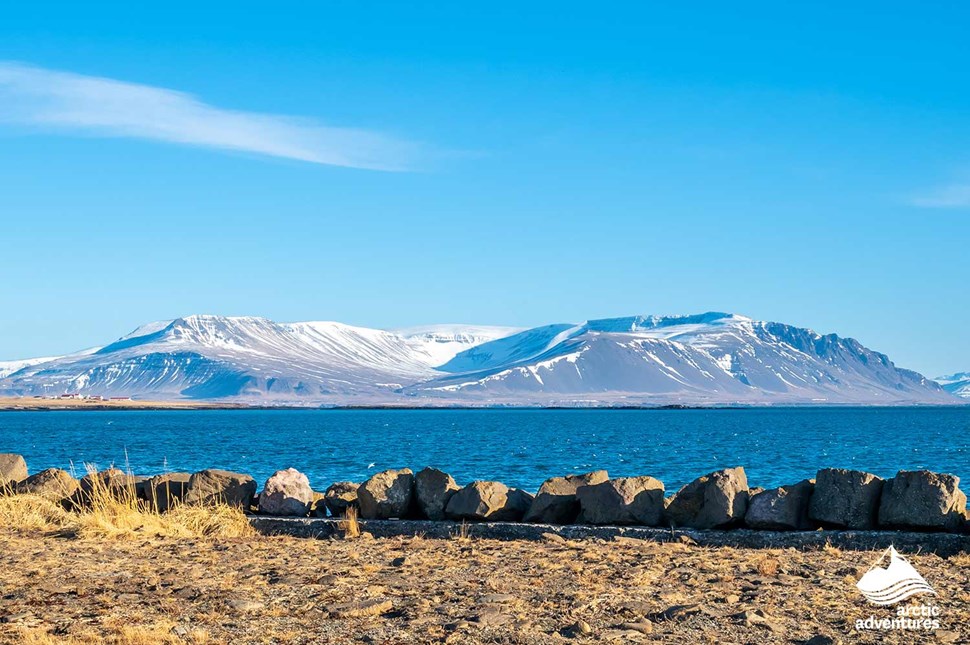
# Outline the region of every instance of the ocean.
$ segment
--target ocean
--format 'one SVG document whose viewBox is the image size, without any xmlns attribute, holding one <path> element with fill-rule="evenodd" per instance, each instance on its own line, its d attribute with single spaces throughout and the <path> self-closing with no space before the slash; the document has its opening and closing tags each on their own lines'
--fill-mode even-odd
<svg viewBox="0 0 970 645">
<path fill-rule="evenodd" d="M 533 491 L 548 477 L 606 468 L 612 476 L 650 475 L 663 481 L 670 492 L 696 477 L 724 467 L 744 466 L 751 486 L 773 487 L 813 477 L 820 467 L 841 467 L 865 470 L 887 478 L 899 470 L 925 468 L 970 478 L 970 408 L 926 408 L 803 408 L 640 410 L 545 410 L 523 409 L 449 410 L 268 410 L 0 412 L 0 451 L 24 454 L 31 473 L 53 466 L 70 470 L 81 476 L 87 463 L 102 468 L 114 465 L 140 474 L 220 468 L 252 474 L 260 484 L 277 469 L 293 467 L 307 474 L 314 488 L 322 491 L 335 480 L 361 481 L 381 469 L 432 465 L 451 473 L 460 484 L 486 478 Z"/>
</svg>

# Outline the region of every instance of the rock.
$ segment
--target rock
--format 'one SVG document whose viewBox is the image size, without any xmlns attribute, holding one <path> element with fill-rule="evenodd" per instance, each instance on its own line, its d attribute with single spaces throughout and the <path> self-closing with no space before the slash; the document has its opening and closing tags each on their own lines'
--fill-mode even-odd
<svg viewBox="0 0 970 645">
<path fill-rule="evenodd" d="M 809 518 L 829 527 L 856 529 L 869 529 L 874 527 L 876 523 L 879 501 L 884 482 L 881 478 L 869 473 L 853 470 L 829 468 L 818 471 L 814 490 L 809 505 Z"/>
<path fill-rule="evenodd" d="M 510 489 L 500 482 L 486 481 L 474 481 L 452 495 L 446 508 L 446 516 L 451 519 L 458 520 L 485 521 L 520 521 L 530 502 L 528 493 L 515 489 Z"/>
<path fill-rule="evenodd" d="M 568 524 L 575 521 L 580 511 L 580 505 L 576 494 L 578 487 L 598 484 L 608 480 L 608 475 L 605 469 L 588 473 L 548 479 L 541 486 L 532 504 L 524 518 L 526 522 L 561 524 Z"/>
<path fill-rule="evenodd" d="M 835 645 L 836 641 L 832 638 L 825 635 L 818 634 L 811 638 L 802 642 L 801 645 Z"/>
<path fill-rule="evenodd" d="M 916 471 L 899 471 L 895 477 L 886 481 L 883 487 L 878 513 L 878 524 L 882 527 L 916 529 L 955 530 L 963 526 L 968 498 L 959 488 L 959 477 L 924 470 Z"/>
<path fill-rule="evenodd" d="M 666 519 L 674 526 L 708 529 L 713 528 L 727 527 L 741 522 L 747 509 L 748 497 L 747 479 L 743 466 L 717 471 L 696 479 L 680 489 L 670 501 L 665 511 Z"/>
<path fill-rule="evenodd" d="M 357 492 L 359 505 L 362 519 L 379 519 L 402 518 L 408 516 L 412 505 L 414 485 L 414 474 L 409 468 L 398 470 L 387 470 L 376 474 L 361 485 Z"/>
<path fill-rule="evenodd" d="M 625 630 L 639 632 L 640 634 L 649 635 L 653 633 L 653 623 L 645 619 L 638 622 L 626 622 L 621 624 L 620 627 Z"/>
<path fill-rule="evenodd" d="M 260 495 L 258 508 L 261 513 L 279 516 L 304 516 L 308 515 L 313 497 L 313 493 L 306 475 L 293 468 L 289 468 L 274 473 L 266 482 Z"/>
<path fill-rule="evenodd" d="M 606 525 L 623 525 L 636 524 L 656 526 L 662 523 L 664 507 L 664 485 L 658 480 L 651 477 L 644 476 L 613 479 L 601 483 L 579 487 L 575 492 L 581 508 L 577 522 L 583 524 Z"/>
<path fill-rule="evenodd" d="M 579 620 L 574 623 L 563 630 L 564 635 L 572 637 L 581 637 L 590 635 L 593 631 L 591 626 L 585 620 Z"/>
<path fill-rule="evenodd" d="M 681 620 L 704 612 L 702 608 L 699 604 L 687 604 L 685 605 L 673 605 L 655 615 L 653 617 L 660 621 Z"/>
<path fill-rule="evenodd" d="M 814 480 L 804 480 L 793 485 L 769 489 L 750 496 L 744 522 L 749 528 L 767 530 L 806 530 L 814 527 L 808 516 L 808 507 L 814 488 Z"/>
<path fill-rule="evenodd" d="M 450 475 L 440 470 L 428 467 L 418 472 L 415 478 L 415 493 L 418 509 L 423 516 L 430 520 L 443 520 L 445 516 L 445 509 L 449 500 L 459 487 Z"/>
<path fill-rule="evenodd" d="M 358 490 L 360 484 L 352 482 L 344 482 L 337 482 L 328 487 L 324 495 L 324 500 L 326 507 L 332 516 L 337 517 L 345 515 L 349 506 L 358 507 Z"/>
<path fill-rule="evenodd" d="M 222 503 L 240 508 L 245 511 L 249 510 L 253 502 L 257 486 L 255 481 L 250 475 L 215 469 L 207 469 L 191 475 L 183 502 L 191 504 L 218 504 Z"/>
<path fill-rule="evenodd" d="M 327 516 L 327 510 L 325 498 L 325 494 L 317 491 L 313 491 L 312 496 L 310 516 L 312 517 L 323 518 Z"/>
<path fill-rule="evenodd" d="M 512 594 L 494 593 L 484 595 L 481 599 L 482 602 L 490 604 L 506 604 L 518 602 L 518 597 Z"/>
<path fill-rule="evenodd" d="M 137 479 L 133 476 L 117 468 L 112 467 L 101 471 L 89 473 L 80 479 L 78 496 L 82 502 L 86 503 L 100 495 L 106 494 L 117 499 L 137 499 L 136 487 Z"/>
<path fill-rule="evenodd" d="M 514 621 L 514 617 L 500 606 L 486 604 L 481 607 L 478 612 L 473 618 L 481 627 L 498 627 L 508 625 Z"/>
<path fill-rule="evenodd" d="M 191 473 L 166 473 L 149 478 L 144 485 L 145 496 L 151 508 L 155 508 L 160 512 L 166 512 L 184 500 L 191 477 Z"/>
<path fill-rule="evenodd" d="M 327 608 L 330 615 L 335 618 L 360 618 L 380 615 L 393 609 L 393 602 L 387 599 L 375 598 L 365 600 L 334 604 L 331 605 Z"/>
<path fill-rule="evenodd" d="M 132 481 L 134 485 L 136 496 L 138 500 L 147 501 L 148 497 L 147 488 L 150 477 L 140 476 L 133 476 Z"/>
<path fill-rule="evenodd" d="M 32 475 L 21 481 L 13 487 L 13 492 L 17 494 L 31 494 L 38 495 L 56 503 L 62 503 L 77 494 L 79 487 L 78 481 L 66 471 L 59 469 L 51 468 Z"/>
<path fill-rule="evenodd" d="M 784 628 L 778 620 L 767 614 L 762 610 L 758 609 L 754 610 L 745 610 L 733 616 L 742 623 L 745 627 L 750 628 L 757 626 L 763 626 L 776 633 L 784 633 Z"/>
<path fill-rule="evenodd" d="M 528 511 L 533 503 L 535 498 L 532 494 L 524 490 L 516 488 L 510 488 L 508 496 L 509 498 L 508 505 L 511 510 L 514 519 L 511 521 L 521 521 L 524 516 Z"/>
<path fill-rule="evenodd" d="M 7 485 L 12 485 L 28 478 L 28 472 L 25 460 L 20 454 L 2 453 L 0 456 L 0 486 Z"/>
<path fill-rule="evenodd" d="M 253 613 L 262 610 L 264 606 L 260 603 L 256 601 L 244 599 L 230 599 L 226 601 L 227 606 L 234 610 L 243 613 Z"/>
</svg>

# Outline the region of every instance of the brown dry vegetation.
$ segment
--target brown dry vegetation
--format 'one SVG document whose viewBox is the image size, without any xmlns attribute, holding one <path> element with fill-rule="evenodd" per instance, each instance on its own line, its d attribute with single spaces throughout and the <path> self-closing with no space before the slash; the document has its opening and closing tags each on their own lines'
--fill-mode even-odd
<svg viewBox="0 0 970 645">
<path fill-rule="evenodd" d="M 38 495 L 26 494 L 14 495 L 9 489 L 0 491 L 0 525 L 7 530 L 30 534 L 43 533 L 86 538 L 129 538 L 147 535 L 158 537 L 247 537 L 255 534 L 248 520 L 241 510 L 222 505 L 200 506 L 176 505 L 169 512 L 159 513 L 157 508 L 137 498 L 133 485 L 112 487 L 96 475 L 96 470 L 88 467 L 88 473 L 93 476 L 90 489 L 83 498 L 83 505 L 68 512 L 62 505 Z"/>
<path fill-rule="evenodd" d="M 933 601 L 942 609 L 943 631 L 933 634 L 855 632 L 856 618 L 891 616 L 891 610 L 867 606 L 853 585 L 879 554 L 827 548 L 817 551 L 704 548 L 688 543 L 660 544 L 629 539 L 568 541 L 554 536 L 539 542 L 483 540 L 460 535 L 451 540 L 429 540 L 421 537 L 374 539 L 365 533 L 354 539 L 304 540 L 253 535 L 243 513 L 229 508 L 180 508 L 162 516 L 129 500 L 100 499 L 82 512 L 67 512 L 39 497 L 0 497 L 0 642 L 38 644 L 260 643 L 429 642 L 471 643 L 628 642 L 699 643 L 800 643 L 820 634 L 842 642 L 970 642 L 970 556 L 914 555 L 910 559 L 940 594 Z M 348 536 L 360 530 L 353 517 L 343 525 Z"/>
<path fill-rule="evenodd" d="M 93 410 L 116 409 L 184 409 L 188 410 L 207 409 L 229 409 L 250 407 L 242 404 L 226 403 L 212 403 L 193 401 L 159 401 L 137 400 L 107 400 L 101 401 L 90 399 L 53 399 L 26 397 L 0 397 L 0 410 Z"/>
</svg>

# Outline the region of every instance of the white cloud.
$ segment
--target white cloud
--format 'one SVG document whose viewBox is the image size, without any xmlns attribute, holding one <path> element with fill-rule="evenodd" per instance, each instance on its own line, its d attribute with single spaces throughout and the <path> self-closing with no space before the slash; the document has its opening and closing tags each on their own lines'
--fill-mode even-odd
<svg viewBox="0 0 970 645">
<path fill-rule="evenodd" d="M 186 93 L 162 88 L 39 68 L 0 60 L 0 121 L 112 137 L 128 137 L 223 149 L 236 150 L 321 164 L 380 170 L 406 170 L 413 162 L 418 146 L 364 130 L 324 126 L 307 120 L 278 115 L 235 111 L 211 106 Z"/>
<path fill-rule="evenodd" d="M 970 183 L 959 183 L 940 187 L 925 194 L 914 197 L 910 201 L 912 205 L 925 208 L 965 208 L 970 207 Z"/>
</svg>

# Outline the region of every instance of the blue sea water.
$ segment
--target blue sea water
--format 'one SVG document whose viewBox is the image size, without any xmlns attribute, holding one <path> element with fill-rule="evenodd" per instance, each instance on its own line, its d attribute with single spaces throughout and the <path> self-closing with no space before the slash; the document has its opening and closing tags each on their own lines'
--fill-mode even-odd
<svg viewBox="0 0 970 645">
<path fill-rule="evenodd" d="M 380 469 L 432 465 L 452 473 L 460 484 L 476 479 L 493 479 L 534 491 L 546 477 L 606 468 L 611 476 L 652 475 L 673 491 L 695 477 L 720 468 L 744 465 L 751 486 L 771 487 L 813 477 L 818 468 L 831 466 L 866 470 L 886 477 L 901 469 L 925 468 L 970 477 L 970 408 L 773 408 L 769 409 L 675 410 L 277 410 L 0 412 L 0 451 L 24 454 L 31 472 L 50 467 L 72 468 L 81 475 L 87 462 L 102 468 L 113 464 L 140 474 L 220 468 L 249 473 L 261 483 L 276 470 L 292 466 L 306 473 L 318 491 L 338 480 L 361 481 Z"/>
</svg>

